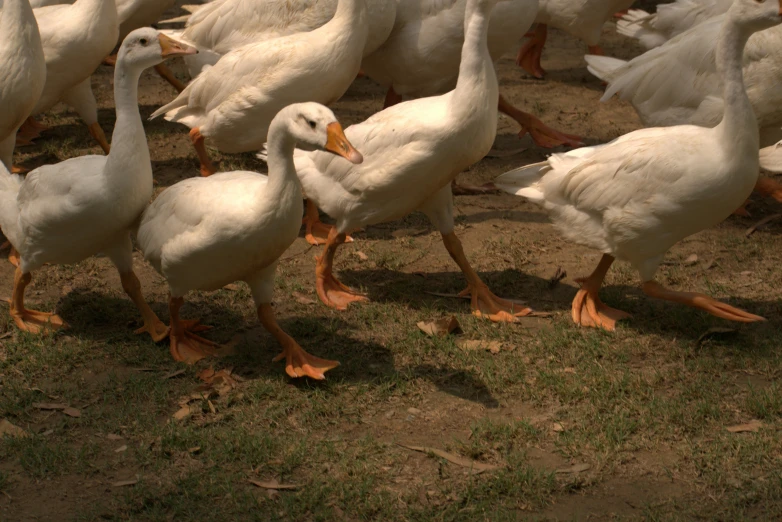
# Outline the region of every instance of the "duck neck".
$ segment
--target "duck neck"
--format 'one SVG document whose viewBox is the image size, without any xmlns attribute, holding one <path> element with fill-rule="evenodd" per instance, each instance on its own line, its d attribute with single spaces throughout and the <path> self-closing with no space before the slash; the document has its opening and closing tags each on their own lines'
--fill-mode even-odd
<svg viewBox="0 0 782 522">
<path fill-rule="evenodd" d="M 27 0 L 6 0 L 0 10 L 0 34 L 4 34 L 3 38 L 11 42 L 24 42 L 40 40 L 38 28 L 31 6 Z"/>
<path fill-rule="evenodd" d="M 146 168 L 149 172 L 151 180 L 151 166 L 146 137 L 138 106 L 138 83 L 142 70 L 137 67 L 129 66 L 120 56 L 116 64 L 114 78 L 114 93 L 116 112 L 116 122 L 112 136 L 109 163 L 119 162 L 128 164 L 128 169 L 135 171 Z M 127 169 L 111 169 L 111 171 L 127 176 Z"/>
<path fill-rule="evenodd" d="M 758 128 L 756 117 L 745 88 L 743 77 L 743 53 L 748 40 L 752 33 L 738 23 L 731 17 L 729 12 L 722 27 L 716 51 L 716 60 L 717 70 L 723 82 L 724 115 L 722 120 L 718 127 L 724 142 L 739 145 L 743 143 L 756 150 L 759 146 Z"/>
<path fill-rule="evenodd" d="M 350 23 L 366 17 L 366 4 L 365 0 L 338 0 L 337 8 L 333 17 L 327 24 L 341 24 Z"/>
<path fill-rule="evenodd" d="M 295 167 L 293 157 L 296 144 L 296 140 L 288 128 L 289 122 L 288 118 L 278 116 L 272 122 L 269 129 L 267 147 L 268 182 L 263 191 L 265 197 L 281 202 L 288 199 L 302 199 L 302 193 Z"/>
<path fill-rule="evenodd" d="M 464 33 L 464 40 L 457 83 L 454 93 L 454 99 L 460 104 L 471 111 L 475 109 L 465 102 L 476 97 L 488 100 L 491 104 L 496 106 L 498 97 L 498 89 L 496 75 L 491 57 L 489 53 L 487 41 L 491 9 L 491 3 L 474 0 L 468 0 L 465 12 Z"/>
</svg>

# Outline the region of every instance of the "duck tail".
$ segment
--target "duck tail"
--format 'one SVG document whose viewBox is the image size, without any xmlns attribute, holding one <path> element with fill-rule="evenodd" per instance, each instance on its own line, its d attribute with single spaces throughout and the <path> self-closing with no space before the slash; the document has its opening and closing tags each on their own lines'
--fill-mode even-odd
<svg viewBox="0 0 782 522">
<path fill-rule="evenodd" d="M 587 69 L 591 74 L 604 81 L 610 83 L 613 79 L 614 71 L 625 65 L 627 62 L 623 60 L 606 56 L 592 55 L 586 55 L 585 59 L 588 65 Z"/>
<path fill-rule="evenodd" d="M 494 184 L 500 189 L 506 192 L 520 196 L 536 202 L 544 202 L 544 194 L 539 185 L 539 182 L 545 173 L 552 169 L 548 161 L 538 163 L 528 165 L 506 172 L 502 174 L 494 180 Z"/>
<path fill-rule="evenodd" d="M 782 173 L 782 140 L 773 145 L 760 149 L 759 156 L 760 166 L 765 170 L 775 173 Z"/>
</svg>

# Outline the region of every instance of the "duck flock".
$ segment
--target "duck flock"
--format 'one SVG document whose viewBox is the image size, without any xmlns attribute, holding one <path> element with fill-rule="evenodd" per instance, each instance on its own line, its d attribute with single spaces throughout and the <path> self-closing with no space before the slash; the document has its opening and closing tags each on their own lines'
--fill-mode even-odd
<svg viewBox="0 0 782 522">
<path fill-rule="evenodd" d="M 332 270 L 336 250 L 358 229 L 423 211 L 441 234 L 444 246 L 465 276 L 473 314 L 497 322 L 514 322 L 532 310 L 494 295 L 471 266 L 454 229 L 453 192 L 504 190 L 541 204 L 562 236 L 603 255 L 572 301 L 572 320 L 578 325 L 612 330 L 628 314 L 603 304 L 598 294 L 608 269 L 617 258 L 637 269 L 644 294 L 698 308 L 729 321 L 753 322 L 765 319 L 702 294 L 669 290 L 654 280 L 665 253 L 681 239 L 717 224 L 742 208 L 753 189 L 782 201 L 782 188 L 759 170 L 782 171 L 782 103 L 781 0 L 680 0 L 660 6 L 655 14 L 629 9 L 632 0 L 219 0 L 185 8 L 187 16 L 160 21 L 174 0 L 0 0 L 0 227 L 12 247 L 9 259 L 16 267 L 9 312 L 18 328 L 32 333 L 68 326 L 59 315 L 25 308 L 24 295 L 34 271 L 45 264 L 73 264 L 101 252 L 117 267 L 123 288 L 143 317 L 141 332 L 160 342 L 167 338 L 173 358 L 188 363 L 220 353 L 221 346 L 199 335 L 206 326 L 179 316 L 185 295 L 191 290 L 215 290 L 238 280 L 248 283 L 262 325 L 279 341 L 289 376 L 320 379 L 339 363 L 312 356 L 278 326 L 271 303 L 277 262 L 305 225 L 307 242 L 324 247 L 315 267 L 317 294 L 324 305 L 340 310 L 368 299 L 340 282 Z M 550 25 L 586 42 L 588 70 L 608 84 L 604 99 L 616 96 L 631 103 L 646 126 L 606 144 L 584 148 L 578 137 L 548 127 L 534 115 L 512 107 L 499 88 L 493 62 L 518 49 L 517 63 L 536 78 L 545 76 L 540 60 Z M 137 97 L 141 72 L 153 66 L 180 94 L 151 115 L 186 126 L 200 164 L 200 174 L 177 183 L 153 198 L 153 171 Z M 34 119 L 61 101 L 74 108 L 107 155 L 81 156 L 26 172 L 12 163 L 15 146 L 32 142 L 45 128 Z M 498 111 L 511 116 L 539 147 L 565 146 L 572 150 L 501 174 L 490 187 L 456 187 L 455 177 L 489 153 L 497 132 Z M 338 100 L 362 73 L 387 89 L 384 110 L 344 130 L 328 106 Z M 169 325 L 162 322 L 147 304 L 132 265 L 133 238 L 146 259 L 169 283 Z M 109 142 L 99 124 L 90 76 L 103 63 L 113 64 L 116 124 Z M 604 23 L 616 15 L 618 32 L 636 40 L 649 51 L 627 62 L 604 56 L 597 43 Z M 268 175 L 247 171 L 217 172 L 206 145 L 225 153 L 255 152 L 268 164 Z M 192 80 L 184 86 L 162 62 L 177 55 L 185 60 Z M 155 30 L 147 25 L 185 21 L 185 29 Z M 319 209 L 335 220 L 334 226 L 320 222 Z"/>
</svg>

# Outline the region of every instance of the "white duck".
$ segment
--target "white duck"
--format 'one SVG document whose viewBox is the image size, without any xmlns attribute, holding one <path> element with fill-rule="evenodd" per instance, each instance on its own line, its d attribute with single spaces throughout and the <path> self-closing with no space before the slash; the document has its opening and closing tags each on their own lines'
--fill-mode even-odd
<svg viewBox="0 0 782 522">
<path fill-rule="evenodd" d="M 399 0 L 394 28 L 388 40 L 373 53 L 364 58 L 362 65 L 365 73 L 388 90 L 385 107 L 391 106 L 406 97 L 417 98 L 445 93 L 453 89 L 457 80 L 464 36 L 466 0 Z M 488 48 L 493 62 L 516 46 L 532 23 L 537 12 L 538 0 L 503 0 L 498 2 L 491 15 L 488 36 Z M 549 147 L 565 144 L 575 146 L 582 144 L 578 137 L 558 132 L 548 127 L 537 118 L 512 106 L 504 97 L 499 96 L 498 109 L 516 120 L 522 127 L 520 137 L 529 132 L 539 146 Z"/>
<path fill-rule="evenodd" d="M 540 62 L 547 37 L 547 26 L 551 26 L 564 31 L 584 41 L 588 46 L 589 52 L 593 54 L 602 54 L 602 50 L 598 45 L 603 25 L 616 13 L 631 6 L 634 0 L 540 0 L 540 7 L 535 21 L 536 25 L 535 29 L 528 34 L 529 38 L 521 48 L 517 57 L 517 64 L 534 77 L 543 78 L 545 74 Z"/>
<path fill-rule="evenodd" d="M 329 306 L 342 310 L 352 302 L 367 300 L 338 281 L 331 271 L 336 248 L 345 241 L 347 233 L 364 226 L 399 219 L 416 210 L 422 210 L 441 232 L 445 246 L 466 277 L 475 315 L 487 314 L 492 320 L 513 321 L 516 316 L 530 312 L 492 294 L 470 265 L 453 230 L 453 202 L 450 183 L 459 172 L 478 161 L 490 150 L 496 134 L 498 85 L 487 43 L 490 11 L 496 0 L 468 0 L 465 21 L 465 35 L 458 81 L 454 90 L 443 95 L 399 103 L 346 130 L 347 138 L 365 155 L 362 165 L 351 165 L 319 152 L 297 152 L 294 157 L 297 171 L 306 194 L 317 206 L 336 219 L 316 268 L 317 291 L 320 299 Z"/>
<path fill-rule="evenodd" d="M 302 32 L 309 32 L 324 25 L 334 17 L 339 0 L 216 0 L 200 7 L 187 18 L 185 30 L 173 30 L 166 33 L 199 49 L 199 55 L 186 59 L 191 77 L 195 78 L 207 65 L 214 65 L 221 56 L 246 45 Z M 375 51 L 388 37 L 393 27 L 396 14 L 396 0 L 366 0 L 369 30 L 363 53 L 365 56 Z"/>
<path fill-rule="evenodd" d="M 717 62 L 715 46 L 726 14 L 707 21 L 628 62 L 603 56 L 586 56 L 590 72 L 609 84 L 601 101 L 609 100 L 614 94 L 632 104 L 645 126 L 665 126 L 690 124 L 713 127 L 721 121 L 724 111 L 723 85 Z M 782 84 L 778 81 L 782 67 L 782 56 L 778 51 L 782 43 L 782 27 L 775 27 L 751 35 L 743 53 L 743 73 L 748 95 L 760 129 L 760 147 L 769 146 L 779 139 L 779 127 L 782 122 Z M 757 188 L 760 193 L 773 196 L 780 200 L 780 185 L 764 178 Z"/>
<path fill-rule="evenodd" d="M 722 122 L 712 128 L 689 125 L 643 129 L 627 134 L 606 145 L 577 149 L 569 153 L 553 155 L 548 161 L 520 168 L 502 175 L 495 182 L 500 188 L 542 203 L 557 227 L 569 240 L 604 252 L 597 269 L 588 277 L 580 280 L 581 287 L 572 304 L 572 317 L 577 324 L 613 329 L 616 321 L 629 315 L 602 304 L 598 294 L 605 275 L 615 258 L 627 261 L 639 272 L 643 290 L 647 295 L 696 307 L 723 318 L 746 322 L 760 321 L 764 319 L 703 295 L 669 290 L 654 281 L 654 276 L 667 250 L 683 238 L 720 223 L 749 196 L 758 178 L 758 126 L 742 79 L 742 52 L 751 33 L 782 23 L 782 7 L 779 0 L 736 0 L 724 20 L 717 44 L 717 64 L 722 82 L 725 102 Z"/>
<path fill-rule="evenodd" d="M 191 128 L 190 136 L 200 161 L 202 175 L 207 176 L 216 171 L 209 158 L 205 145 L 205 138 L 223 152 L 243 152 L 261 149 L 266 140 L 270 122 L 280 109 L 292 103 L 313 101 L 328 105 L 341 97 L 348 88 L 358 73 L 368 30 L 366 20 L 367 14 L 364 0 L 340 0 L 337 10 L 331 21 L 316 30 L 246 45 L 225 55 L 213 66 L 200 75 L 174 100 L 153 113 L 152 119 L 164 113 L 167 120 L 181 123 Z"/>
<path fill-rule="evenodd" d="M 361 163 L 362 157 L 346 139 L 338 122 L 330 110 L 316 103 L 291 104 L 280 111 L 270 123 L 268 149 L 269 176 L 243 171 L 220 173 L 207 178 L 191 178 L 178 183 L 164 191 L 144 212 L 138 232 L 138 243 L 146 258 L 168 281 L 170 292 L 169 307 L 171 319 L 170 348 L 174 359 L 191 363 L 213 353 L 217 345 L 188 331 L 186 323 L 178 317 L 184 294 L 192 290 L 214 290 L 238 280 L 245 281 L 250 287 L 261 323 L 283 345 L 283 351 L 274 361 L 286 358 L 286 371 L 292 377 L 308 376 L 322 380 L 325 372 L 339 364 L 309 355 L 277 325 L 271 305 L 275 271 L 279 258 L 297 237 L 301 222 L 302 193 L 293 163 L 294 148 L 298 146 L 311 150 L 320 149 L 345 158 L 354 163 Z"/>
<path fill-rule="evenodd" d="M 46 62 L 46 82 L 43 92 L 32 112 L 33 116 L 44 113 L 61 101 L 73 107 L 88 126 L 90 133 L 107 154 L 110 147 L 97 119 L 97 105 L 90 82 L 91 75 L 116 44 L 118 32 L 117 12 L 114 0 L 78 0 L 72 5 L 54 5 L 34 10 L 40 33 Z M 37 137 L 36 124 L 31 122 L 32 130 L 22 133 L 27 140 Z"/>
<path fill-rule="evenodd" d="M 24 292 L 31 279 L 31 273 L 46 263 L 68 264 L 78 262 L 99 252 L 106 254 L 118 269 L 124 289 L 142 313 L 145 331 L 157 340 L 165 337 L 166 329 L 145 302 L 140 291 L 140 284 L 132 269 L 132 248 L 130 233 L 153 193 L 152 170 L 144 130 L 138 108 L 137 91 L 139 78 L 143 70 L 162 61 L 165 57 L 185 54 L 196 50 L 183 48 L 153 29 L 145 28 L 131 33 L 121 47 L 114 78 L 116 121 L 113 137 L 114 146 L 108 156 L 83 156 L 33 170 L 25 178 L 3 171 L 0 175 L 0 227 L 20 254 L 14 280 L 10 314 L 20 329 L 33 332 L 39 331 L 48 324 L 54 327 L 64 326 L 63 320 L 55 314 L 27 310 L 24 306 Z"/>
<path fill-rule="evenodd" d="M 657 5 L 656 13 L 652 14 L 640 9 L 630 9 L 617 23 L 617 33 L 639 40 L 640 44 L 648 50 L 661 45 L 672 38 L 698 25 L 715 16 L 724 14 L 732 4 L 732 0 L 677 0 L 671 3 Z"/>
<path fill-rule="evenodd" d="M 27 0 L 8 0 L 0 14 L 0 32 L 3 36 L 0 46 L 0 64 L 3 64 L 3 71 L 0 77 L 0 161 L 8 169 L 12 169 L 12 160 L 17 131 L 32 111 L 42 92 L 46 78 L 46 69 L 43 50 L 37 24 L 31 7 Z"/>
</svg>

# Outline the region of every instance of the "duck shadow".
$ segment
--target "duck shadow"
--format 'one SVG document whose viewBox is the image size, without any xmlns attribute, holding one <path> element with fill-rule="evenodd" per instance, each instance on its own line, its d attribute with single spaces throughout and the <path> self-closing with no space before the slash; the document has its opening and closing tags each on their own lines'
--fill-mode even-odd
<svg viewBox="0 0 782 522">
<path fill-rule="evenodd" d="M 464 313 L 469 311 L 469 299 L 454 296 L 466 288 L 466 283 L 462 272 L 412 273 L 400 272 L 382 268 L 375 268 L 368 270 L 341 270 L 339 274 L 340 280 L 347 285 L 365 290 L 370 300 L 380 303 L 392 303 L 405 306 L 413 310 L 428 311 L 435 309 L 443 313 Z M 575 290 L 570 291 L 564 285 L 557 285 L 552 288 L 550 281 L 512 269 L 499 271 L 479 272 L 479 275 L 495 295 L 505 299 L 515 300 L 530 306 L 535 310 L 550 312 L 569 309 L 570 301 Z"/>
<path fill-rule="evenodd" d="M 281 327 L 312 355 L 340 361 L 339 370 L 329 372 L 325 383 L 304 379 L 291 379 L 291 383 L 300 388 L 322 387 L 328 393 L 328 382 L 367 382 L 377 386 L 396 386 L 402 379 L 419 378 L 427 380 L 446 393 L 493 408 L 499 404 L 480 377 L 473 371 L 449 366 L 439 367 L 423 364 L 397 368 L 391 351 L 380 343 L 357 339 L 343 332 L 350 332 L 355 326 L 340 318 L 329 315 L 308 315 L 278 318 Z M 237 374 L 249 379 L 280 376 L 285 370 L 282 362 L 271 362 L 281 351 L 279 344 L 255 319 L 249 318 L 205 295 L 186 301 L 182 311 L 183 318 L 203 318 L 204 322 L 215 328 L 201 335 L 224 345 L 233 344 L 233 353 L 217 364 L 232 366 Z M 132 332 L 143 324 L 136 309 L 129 299 L 102 295 L 92 291 L 75 289 L 59 301 L 57 311 L 69 324 L 68 334 L 104 345 L 115 343 L 132 345 L 140 343 L 157 346 L 163 359 L 168 357 L 167 340 L 156 344 L 146 335 L 137 335 Z M 164 322 L 168 321 L 167 304 L 151 301 L 150 306 Z"/>
</svg>

